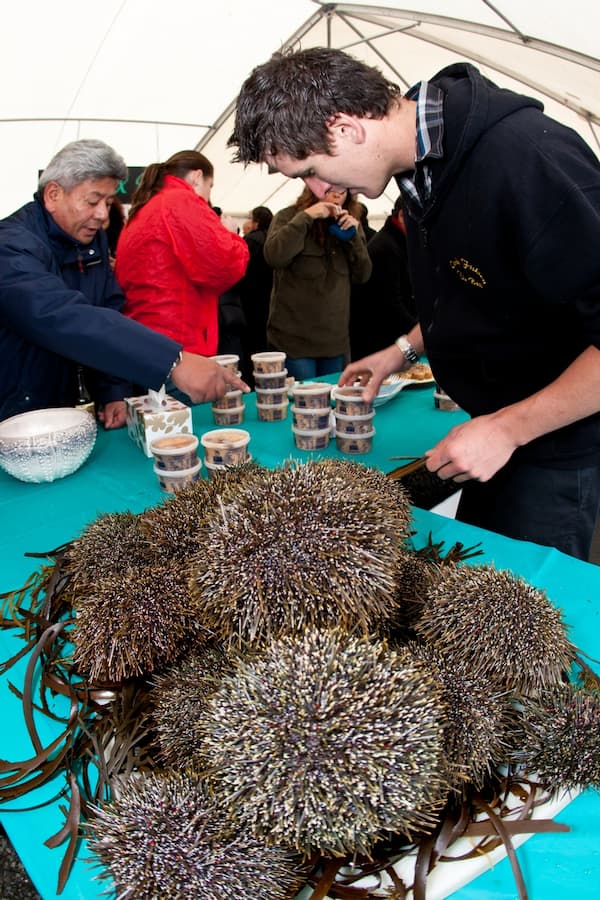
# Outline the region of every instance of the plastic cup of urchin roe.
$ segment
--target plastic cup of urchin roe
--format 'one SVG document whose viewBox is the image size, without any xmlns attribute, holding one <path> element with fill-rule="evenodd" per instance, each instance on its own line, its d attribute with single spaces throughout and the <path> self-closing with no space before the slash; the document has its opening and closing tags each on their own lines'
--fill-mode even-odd
<svg viewBox="0 0 600 900">
<path fill-rule="evenodd" d="M 244 422 L 245 405 L 241 404 L 240 406 L 224 409 L 217 408 L 213 405 L 212 407 L 213 417 L 215 424 L 221 426 L 240 425 Z"/>
<path fill-rule="evenodd" d="M 366 433 L 356 435 L 344 433 L 336 431 L 336 445 L 338 450 L 343 453 L 354 454 L 363 454 L 371 451 L 373 437 L 375 433 L 375 429 L 373 429 Z"/>
<path fill-rule="evenodd" d="M 235 373 L 237 373 L 239 368 L 239 363 L 240 359 L 238 354 L 221 354 L 210 357 L 210 359 L 214 361 L 223 367 L 229 369 Z"/>
<path fill-rule="evenodd" d="M 286 387 L 287 368 L 280 371 L 264 373 L 256 371 L 253 371 L 254 382 L 257 389 L 280 389 Z"/>
<path fill-rule="evenodd" d="M 319 408 L 300 408 L 294 405 L 291 407 L 293 427 L 303 430 L 309 430 L 318 431 L 329 427 L 331 408 L 327 407 L 323 409 Z"/>
<path fill-rule="evenodd" d="M 433 391 L 433 395 L 435 408 L 444 411 L 456 411 L 460 409 L 459 405 L 450 397 L 444 392 L 440 390 Z"/>
<path fill-rule="evenodd" d="M 295 444 L 298 449 L 309 451 L 321 450 L 327 448 L 331 434 L 329 426 L 327 428 L 315 430 L 311 429 L 300 429 L 292 426 L 292 430 Z"/>
<path fill-rule="evenodd" d="M 287 416 L 287 411 L 289 402 L 286 398 L 286 401 L 280 404 L 269 403 L 269 404 L 256 403 L 256 408 L 259 421 L 267 421 L 271 422 L 284 420 Z"/>
<path fill-rule="evenodd" d="M 242 391 L 238 389 L 227 392 L 224 396 L 212 402 L 212 406 L 213 410 L 218 409 L 222 410 L 235 408 L 243 404 Z"/>
<path fill-rule="evenodd" d="M 157 476 L 160 488 L 167 493 L 174 493 L 191 485 L 199 479 L 202 463 L 200 459 L 196 457 L 197 463 L 192 467 L 182 470 L 170 470 L 159 469 L 156 465 L 152 468 Z"/>
<path fill-rule="evenodd" d="M 250 435 L 248 431 L 242 429 L 228 428 L 210 430 L 201 436 L 200 441 L 205 451 L 205 462 L 214 465 L 222 465 L 226 466 L 237 465 L 245 461 L 248 456 L 248 446 L 250 439 Z"/>
<path fill-rule="evenodd" d="M 255 387 L 257 403 L 264 405 L 272 404 L 276 405 L 280 405 L 288 401 L 287 387 L 283 386 L 284 387 L 272 389 L 263 389 Z"/>
<path fill-rule="evenodd" d="M 253 365 L 255 374 L 259 374 L 278 373 L 283 371 L 285 367 L 286 356 L 285 352 L 277 351 L 266 351 L 250 355 Z"/>
<path fill-rule="evenodd" d="M 193 433 L 178 433 L 178 434 L 163 436 L 152 441 L 149 447 L 154 458 L 156 469 L 168 471 L 186 470 L 196 465 L 198 458 L 196 453 L 198 445 L 198 439 Z"/>
<path fill-rule="evenodd" d="M 359 415 L 365 415 L 371 412 L 373 408 L 372 401 L 368 403 L 363 398 L 364 387 L 359 385 L 337 387 L 334 392 L 335 405 L 336 413 L 352 416 Z"/>
<path fill-rule="evenodd" d="M 365 434 L 372 430 L 373 426 L 372 421 L 376 412 L 373 411 L 364 415 L 355 415 L 351 416 L 342 414 L 336 411 L 334 413 L 337 431 L 344 434 Z"/>
<path fill-rule="evenodd" d="M 296 408 L 323 408 L 329 405 L 330 401 L 332 386 L 324 382 L 305 382 L 292 385 L 291 390 Z"/>
</svg>

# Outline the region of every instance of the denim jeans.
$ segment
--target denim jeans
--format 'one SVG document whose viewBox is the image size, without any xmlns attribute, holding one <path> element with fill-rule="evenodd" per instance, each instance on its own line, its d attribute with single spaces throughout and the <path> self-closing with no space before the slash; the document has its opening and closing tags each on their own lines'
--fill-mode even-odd
<svg viewBox="0 0 600 900">
<path fill-rule="evenodd" d="M 286 358 L 286 366 L 288 371 L 288 375 L 293 377 L 298 381 L 308 381 L 316 377 L 341 372 L 344 367 L 344 355 L 324 358 Z"/>
<path fill-rule="evenodd" d="M 456 514 L 458 520 L 511 537 L 553 547 L 569 555 L 588 561 L 600 503 L 600 467 L 596 466 L 568 469 L 548 468 L 512 460 L 488 482 L 465 481 Z"/>
</svg>

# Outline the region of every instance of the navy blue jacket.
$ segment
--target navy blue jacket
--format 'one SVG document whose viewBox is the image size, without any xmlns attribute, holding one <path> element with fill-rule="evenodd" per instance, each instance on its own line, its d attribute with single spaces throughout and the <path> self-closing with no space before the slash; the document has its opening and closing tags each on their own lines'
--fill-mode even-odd
<svg viewBox="0 0 600 900">
<path fill-rule="evenodd" d="M 131 394 L 131 383 L 159 389 L 180 349 L 179 344 L 123 316 L 120 311 L 124 298 L 109 265 L 106 235 L 101 231 L 90 245 L 80 245 L 60 228 L 37 198 L 0 222 L 0 405 L 0 419 L 32 409 L 73 405 L 76 398 L 76 364 L 85 366 L 89 391 L 99 405 Z"/>
<path fill-rule="evenodd" d="M 431 80 L 444 92 L 444 157 L 431 162 L 432 196 L 423 211 L 404 194 L 411 277 L 427 353 L 437 381 L 471 416 L 486 414 L 527 397 L 552 382 L 589 345 L 600 346 L 600 164 L 589 147 L 575 132 L 544 115 L 540 102 L 494 86 L 470 65 L 458 64 L 445 69 Z M 544 436 L 515 452 L 532 461 L 568 467 L 600 459 L 600 413 Z"/>
</svg>

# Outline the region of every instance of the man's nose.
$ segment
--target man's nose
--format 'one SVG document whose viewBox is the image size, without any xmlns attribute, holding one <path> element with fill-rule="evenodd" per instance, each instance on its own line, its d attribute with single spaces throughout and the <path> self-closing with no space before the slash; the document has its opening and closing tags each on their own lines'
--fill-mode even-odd
<svg viewBox="0 0 600 900">
<path fill-rule="evenodd" d="M 108 220 L 110 215 L 110 205 L 104 201 L 100 201 L 94 208 L 94 217 L 103 221 Z"/>
<path fill-rule="evenodd" d="M 331 191 L 331 185 L 315 176 L 310 176 L 303 179 L 306 185 L 319 200 L 323 200 L 327 193 Z"/>
</svg>

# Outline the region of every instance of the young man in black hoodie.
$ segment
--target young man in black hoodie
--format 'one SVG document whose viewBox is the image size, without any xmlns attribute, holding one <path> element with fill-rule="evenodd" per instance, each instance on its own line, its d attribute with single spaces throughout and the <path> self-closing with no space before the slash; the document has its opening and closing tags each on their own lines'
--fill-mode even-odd
<svg viewBox="0 0 600 900">
<path fill-rule="evenodd" d="M 536 541 L 587 560 L 600 498 L 600 165 L 591 150 L 576 133 L 544 115 L 540 102 L 497 87 L 469 64 L 454 64 L 403 94 L 378 71 L 337 50 L 316 48 L 275 56 L 252 72 L 240 91 L 232 140 L 240 162 L 262 161 L 289 177 L 300 177 L 320 197 L 333 186 L 376 198 L 394 176 L 403 194 L 412 282 L 420 323 L 386 349 L 349 365 L 340 379 L 343 385 L 361 376 L 372 397 L 388 374 L 408 366 L 425 350 L 437 381 L 472 417 L 427 452 L 427 467 L 444 479 L 453 479 L 464 487 L 457 518 L 517 538 Z"/>
</svg>

